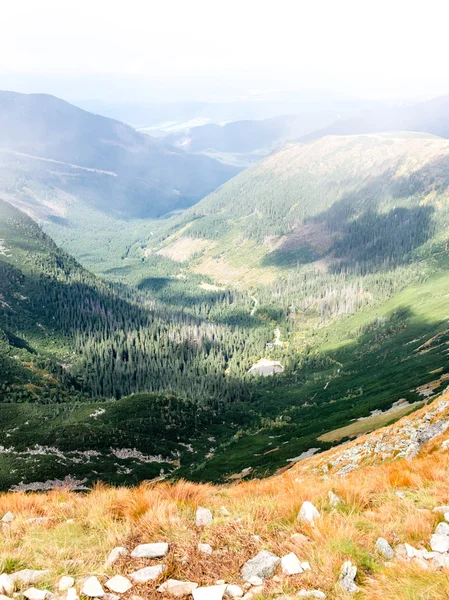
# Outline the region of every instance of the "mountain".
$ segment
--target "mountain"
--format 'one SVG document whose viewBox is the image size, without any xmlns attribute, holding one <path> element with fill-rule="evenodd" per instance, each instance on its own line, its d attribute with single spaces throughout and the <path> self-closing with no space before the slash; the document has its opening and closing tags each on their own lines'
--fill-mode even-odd
<svg viewBox="0 0 449 600">
<path fill-rule="evenodd" d="M 413 132 L 424 132 L 445 138 L 449 138 L 449 96 L 443 96 L 408 106 L 398 107 L 378 107 L 363 111 L 358 115 L 351 118 L 337 120 L 332 124 L 300 137 L 300 141 L 308 141 L 331 135 L 346 135 L 382 132 L 408 131 Z"/>
<path fill-rule="evenodd" d="M 192 156 L 141 133 L 122 123 L 84 111 L 55 97 L 38 94 L 23 95 L 12 92 L 0 92 L 0 193 L 35 216 L 44 219 L 70 225 L 68 214 L 73 205 L 78 211 L 85 207 L 128 219 L 139 217 L 158 217 L 174 209 L 188 207 L 237 173 L 237 169 L 205 157 Z"/>
<path fill-rule="evenodd" d="M 220 158 L 225 162 L 232 160 L 244 160 L 248 163 L 255 161 L 289 139 L 295 139 L 332 122 L 337 116 L 337 111 L 324 111 L 320 112 L 280 116 L 269 119 L 259 120 L 236 121 L 223 124 L 208 124 L 192 127 L 185 131 L 170 133 L 164 137 L 164 141 L 190 152 L 201 153 Z"/>
<path fill-rule="evenodd" d="M 73 476 L 59 482 L 55 477 L 34 486 L 19 485 L 1 496 L 0 513 L 3 519 L 5 556 L 1 584 L 8 589 L 25 590 L 32 576 L 36 587 L 57 594 L 64 574 L 77 590 L 95 593 L 89 586 L 118 590 L 120 582 L 149 600 L 161 599 L 161 592 L 173 597 L 198 586 L 195 598 L 220 598 L 228 585 L 227 597 L 242 597 L 245 587 L 254 598 L 332 598 L 336 600 L 359 597 L 371 600 L 396 599 L 444 600 L 448 595 L 447 508 L 449 398 L 447 393 L 414 414 L 376 432 L 316 456 L 305 458 L 280 474 L 267 479 L 221 486 L 202 485 L 184 481 L 144 483 L 137 487 L 91 486 L 81 478 Z M 246 580 L 255 573 L 262 575 L 264 584 L 250 587 Z M 158 558 L 137 558 L 146 551 L 161 554 Z M 78 460 L 90 460 L 95 469 L 95 456 L 78 456 Z M 156 579 L 137 580 L 147 574 L 159 573 Z M 203 515 L 202 527 L 194 527 Z M 148 545 L 148 540 L 163 543 Z M 27 490 L 45 490 L 34 494 Z"/>
</svg>

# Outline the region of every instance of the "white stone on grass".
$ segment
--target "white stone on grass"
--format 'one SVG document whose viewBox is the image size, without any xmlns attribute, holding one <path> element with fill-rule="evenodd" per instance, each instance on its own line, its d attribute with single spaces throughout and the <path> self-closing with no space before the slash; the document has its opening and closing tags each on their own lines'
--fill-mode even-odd
<svg viewBox="0 0 449 600">
<path fill-rule="evenodd" d="M 301 563 L 296 554 L 292 552 L 287 555 L 283 556 L 281 560 L 281 564 L 282 572 L 286 575 L 295 575 L 303 573 L 303 569 Z"/>
<path fill-rule="evenodd" d="M 326 596 L 322 591 L 318 590 L 309 590 L 301 589 L 297 595 L 298 597 L 307 598 L 312 598 L 324 600 L 326 599 Z"/>
<path fill-rule="evenodd" d="M 320 513 L 312 503 L 306 500 L 302 505 L 300 510 L 298 514 L 298 520 L 306 523 L 314 527 L 316 519 L 320 518 Z"/>
<path fill-rule="evenodd" d="M 129 576 L 134 582 L 139 583 L 144 583 L 151 580 L 157 579 L 162 573 L 165 569 L 165 565 L 160 564 L 160 565 L 151 566 L 145 567 L 136 571 L 132 572 Z"/>
<path fill-rule="evenodd" d="M 29 588 L 23 592 L 23 596 L 29 600 L 45 600 L 46 597 L 51 595 L 49 591 L 47 590 L 42 590 L 32 587 L 30 588 Z"/>
<path fill-rule="evenodd" d="M 124 594 L 132 588 L 132 584 L 129 579 L 125 577 L 120 575 L 116 575 L 107 581 L 105 585 L 110 591 L 119 594 Z"/>
<path fill-rule="evenodd" d="M 445 522 L 440 522 L 437 526 L 435 530 L 435 534 L 439 534 L 449 536 L 449 524 Z"/>
<path fill-rule="evenodd" d="M 8 511 L 8 512 L 4 514 L 1 520 L 2 523 L 10 524 L 15 518 L 15 515 L 10 511 Z"/>
<path fill-rule="evenodd" d="M 73 587 L 72 587 L 67 590 L 66 599 L 67 600 L 79 600 L 79 598 L 76 589 Z"/>
<path fill-rule="evenodd" d="M 338 506 L 342 503 L 342 501 L 334 492 L 330 490 L 328 493 L 328 496 L 329 502 L 332 508 L 336 508 Z"/>
<path fill-rule="evenodd" d="M 127 556 L 129 555 L 129 551 L 124 547 L 117 547 L 112 550 L 108 556 L 106 561 L 106 565 L 109 566 L 113 564 L 122 556 Z"/>
<path fill-rule="evenodd" d="M 0 575 L 0 593 L 9 596 L 13 593 L 14 589 L 14 581 L 11 577 L 11 576 L 5 573 L 4 573 Z"/>
<path fill-rule="evenodd" d="M 225 585 L 214 585 L 216 586 L 198 587 L 192 591 L 193 599 L 196 600 L 222 600 L 224 595 L 225 590 L 227 586 Z"/>
<path fill-rule="evenodd" d="M 58 590 L 61 591 L 65 591 L 74 586 L 75 581 L 73 577 L 67 576 L 63 576 L 60 580 L 58 586 Z"/>
<path fill-rule="evenodd" d="M 99 581 L 95 576 L 90 576 L 84 583 L 81 590 L 81 594 L 90 597 L 95 598 L 99 598 L 104 597 L 105 593 Z"/>
<path fill-rule="evenodd" d="M 379 537 L 376 542 L 375 547 L 378 552 L 383 555 L 386 559 L 390 560 L 395 557 L 395 552 L 391 546 L 385 538 Z"/>
<path fill-rule="evenodd" d="M 234 598 L 240 598 L 245 594 L 240 586 L 233 584 L 231 584 L 226 587 L 224 594 L 225 597 Z"/>
<path fill-rule="evenodd" d="M 155 543 L 143 544 L 139 545 L 132 551 L 131 556 L 134 558 L 157 558 L 164 557 L 168 552 L 169 547 L 168 543 Z"/>
<path fill-rule="evenodd" d="M 212 513 L 209 509 L 202 507 L 198 507 L 196 511 L 195 520 L 196 526 L 199 527 L 206 526 L 212 523 L 213 519 L 213 517 Z"/>
<path fill-rule="evenodd" d="M 351 561 L 346 561 L 342 566 L 339 579 L 339 583 L 344 590 L 350 593 L 356 593 L 359 588 L 355 583 L 355 579 L 357 571 L 357 567 L 352 565 Z"/>
<path fill-rule="evenodd" d="M 277 555 L 265 550 L 261 550 L 256 556 L 245 563 L 242 568 L 242 577 L 245 581 L 249 581 L 254 576 L 262 578 L 270 578 L 274 573 L 281 560 Z"/>
<path fill-rule="evenodd" d="M 311 567 L 308 561 L 303 561 L 302 563 L 301 561 L 301 566 L 303 570 L 303 571 L 307 571 L 311 570 Z"/>
<path fill-rule="evenodd" d="M 24 586 L 32 586 L 44 577 L 50 573 L 49 570 L 42 570 L 24 569 L 14 573 L 9 576 L 13 581 L 18 583 Z"/>
<path fill-rule="evenodd" d="M 433 534 L 430 540 L 430 544 L 432 551 L 443 553 L 449 551 L 449 537 L 445 535 L 439 534 Z"/>
<path fill-rule="evenodd" d="M 213 550 L 212 546 L 211 546 L 208 544 L 203 543 L 199 543 L 198 546 L 198 551 L 202 553 L 208 554 L 212 554 Z"/>
<path fill-rule="evenodd" d="M 171 579 L 169 579 L 160 586 L 158 588 L 158 592 L 164 593 L 164 592 L 173 597 L 182 598 L 180 597 L 190 596 L 194 590 L 198 587 L 198 584 L 194 582 L 182 581 Z"/>
</svg>

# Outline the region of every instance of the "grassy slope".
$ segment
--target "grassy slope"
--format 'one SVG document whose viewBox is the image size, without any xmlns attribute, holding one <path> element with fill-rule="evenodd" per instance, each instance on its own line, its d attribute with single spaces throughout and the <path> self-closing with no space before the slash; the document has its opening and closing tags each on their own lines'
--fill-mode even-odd
<svg viewBox="0 0 449 600">
<path fill-rule="evenodd" d="M 74 575 L 78 590 L 87 575 L 97 575 L 103 584 L 114 574 L 125 575 L 140 567 L 163 562 L 169 568 L 157 581 L 135 586 L 124 598 L 137 594 L 150 600 L 161 597 L 155 588 L 167 578 L 195 581 L 202 585 L 212 585 L 219 579 L 242 585 L 240 570 L 243 563 L 264 548 L 282 557 L 291 551 L 310 563 L 311 570 L 296 576 L 283 576 L 279 570 L 277 578 L 267 580 L 265 589 L 256 599 L 293 598 L 300 589 L 321 589 L 331 600 L 344 600 L 349 597 L 337 584 L 342 563 L 349 559 L 357 568 L 358 598 L 366 600 L 400 599 L 405 600 L 443 600 L 449 593 L 448 569 L 436 569 L 429 560 L 426 569 L 416 560 L 385 559 L 375 551 L 375 542 L 381 535 L 394 547 L 406 542 L 417 548 L 428 548 L 430 537 L 442 516 L 431 511 L 436 506 L 447 504 L 449 459 L 441 444 L 449 438 L 447 432 L 428 443 L 417 458 L 389 460 L 379 457 L 361 462 L 353 472 L 343 478 L 331 472 L 323 474 L 321 467 L 351 446 L 340 447 L 322 456 L 311 458 L 276 477 L 226 486 L 199 485 L 190 483 L 143 485 L 136 488 L 109 488 L 101 486 L 86 494 L 78 494 L 62 489 L 43 494 L 0 494 L 0 514 L 10 510 L 16 517 L 10 526 L 4 527 L 0 547 L 0 569 L 8 574 L 22 568 L 50 569 L 49 575 L 35 587 L 55 589 L 61 575 Z M 147 561 L 124 557 L 108 568 L 104 563 L 113 546 L 124 546 L 131 551 L 137 543 L 169 542 L 169 554 L 163 559 Z M 377 440 L 381 433 L 386 441 L 401 427 L 416 426 L 427 412 L 428 408 L 401 420 L 399 425 L 359 439 L 358 444 Z M 296 520 L 298 512 L 304 500 L 311 501 L 322 513 L 314 529 Z M 205 528 L 193 527 L 194 513 L 198 506 L 210 507 L 214 516 L 213 523 Z M 216 553 L 206 555 L 197 551 L 198 542 L 211 544 Z M 336 508 L 331 508 L 328 491 L 336 493 L 342 501 Z M 429 421 L 449 418 L 447 405 Z M 37 517 L 50 517 L 47 522 L 29 524 L 25 520 Z M 291 538 L 296 532 L 306 537 L 303 541 Z M 226 517 L 222 512 L 223 505 L 228 511 Z M 430 412 L 438 407 L 431 404 Z"/>
</svg>

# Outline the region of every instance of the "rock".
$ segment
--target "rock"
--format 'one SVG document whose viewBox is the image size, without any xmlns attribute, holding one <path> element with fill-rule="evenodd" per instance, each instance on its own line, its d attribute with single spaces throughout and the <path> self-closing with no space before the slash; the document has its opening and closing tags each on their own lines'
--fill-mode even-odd
<svg viewBox="0 0 449 600">
<path fill-rule="evenodd" d="M 279 557 L 268 551 L 264 550 L 255 555 L 256 556 L 245 563 L 242 568 L 242 577 L 245 581 L 249 581 L 253 575 L 263 578 L 271 577 L 274 573 L 281 560 Z"/>
<path fill-rule="evenodd" d="M 245 594 L 240 586 L 233 584 L 231 584 L 226 587 L 224 594 L 225 597 L 234 598 L 240 598 Z"/>
<path fill-rule="evenodd" d="M 144 544 L 138 545 L 131 553 L 132 558 L 157 558 L 164 557 L 168 552 L 169 547 L 168 543 L 150 543 L 148 544 Z"/>
<path fill-rule="evenodd" d="M 119 596 L 115 594 L 109 593 L 105 593 L 105 595 L 103 598 L 103 600 L 120 600 L 120 596 Z"/>
<path fill-rule="evenodd" d="M 417 549 L 410 545 L 406 543 L 404 545 L 406 553 L 407 558 L 412 559 L 412 558 L 416 558 L 420 556 L 420 552 Z"/>
<path fill-rule="evenodd" d="M 63 576 L 60 580 L 58 586 L 58 590 L 62 592 L 68 590 L 68 589 L 73 587 L 75 582 L 74 578 L 69 576 Z"/>
<path fill-rule="evenodd" d="M 254 587 L 248 592 L 244 595 L 242 600 L 250 600 L 258 595 L 263 593 L 264 589 L 264 588 L 263 584 L 262 586 Z"/>
<path fill-rule="evenodd" d="M 410 438 L 410 442 L 411 442 L 406 451 L 405 457 L 408 459 L 414 458 L 419 452 L 423 445 L 435 437 L 442 434 L 449 426 L 449 421 L 440 420 L 442 421 L 437 421 L 430 425 L 422 425 L 412 432 Z"/>
<path fill-rule="evenodd" d="M 192 591 L 193 599 L 196 600 L 222 600 L 225 590 L 227 586 L 225 585 L 214 585 L 216 586 L 198 587 Z"/>
<path fill-rule="evenodd" d="M 47 590 L 40 590 L 33 587 L 29 588 L 23 592 L 23 596 L 29 600 L 45 600 L 46 596 L 51 596 L 50 592 Z"/>
<path fill-rule="evenodd" d="M 445 512 L 447 513 L 444 513 L 444 518 L 446 522 L 449 522 L 449 512 Z"/>
<path fill-rule="evenodd" d="M 316 525 L 314 520 L 320 518 L 320 513 L 311 502 L 305 501 L 302 506 L 298 514 L 298 520 L 307 523 L 312 526 Z"/>
<path fill-rule="evenodd" d="M 13 593 L 14 589 L 14 581 L 11 576 L 5 573 L 4 573 L 0 575 L 0 593 L 9 596 Z"/>
<path fill-rule="evenodd" d="M 0 600 L 10 600 L 10 598 L 9 597 L 4 595 L 0 593 Z"/>
<path fill-rule="evenodd" d="M 179 598 L 191 595 L 193 591 L 198 587 L 198 584 L 193 582 L 185 582 L 173 579 L 169 579 L 160 586 L 158 587 L 158 591 L 162 593 L 164 592 L 171 596 Z"/>
<path fill-rule="evenodd" d="M 131 579 L 137 583 L 143 583 L 152 580 L 157 579 L 162 573 L 165 569 L 165 566 L 161 564 L 158 565 L 145 567 L 136 571 L 132 572 L 129 576 Z"/>
<path fill-rule="evenodd" d="M 29 586 L 33 585 L 43 578 L 49 574 L 49 570 L 40 570 L 24 569 L 10 575 L 14 583 L 18 583 L 24 586 Z"/>
<path fill-rule="evenodd" d="M 449 537 L 445 535 L 439 534 L 432 534 L 430 541 L 430 546 L 433 551 L 443 553 L 449 551 Z"/>
<path fill-rule="evenodd" d="M 261 577 L 254 575 L 248 579 L 247 583 L 251 586 L 257 587 L 263 585 L 263 580 Z"/>
<path fill-rule="evenodd" d="M 397 497 L 402 498 L 400 499 L 405 499 L 406 497 L 405 493 L 402 491 L 396 491 L 395 493 Z"/>
<path fill-rule="evenodd" d="M 449 506 L 447 505 L 442 505 L 444 506 L 439 506 L 434 508 L 433 511 L 434 513 L 438 513 L 443 514 L 447 512 L 449 513 Z"/>
<path fill-rule="evenodd" d="M 4 514 L 1 520 L 2 523 L 8 524 L 12 522 L 15 518 L 15 516 L 12 512 L 8 511 L 8 512 Z"/>
<path fill-rule="evenodd" d="M 438 568 L 448 568 L 449 566 L 449 557 L 447 554 L 443 553 L 435 553 L 438 555 L 433 558 L 433 561 Z"/>
<path fill-rule="evenodd" d="M 207 525 L 211 524 L 213 520 L 213 516 L 211 511 L 209 509 L 202 507 L 198 507 L 196 511 L 195 522 L 197 527 L 207 526 Z"/>
<path fill-rule="evenodd" d="M 331 506 L 331 507 L 335 508 L 341 504 L 343 502 L 342 501 L 333 491 L 329 491 L 328 494 L 329 503 Z"/>
<path fill-rule="evenodd" d="M 302 571 L 307 571 L 311 570 L 311 567 L 308 561 L 304 561 L 302 562 L 301 563 L 301 568 L 304 570 Z"/>
<path fill-rule="evenodd" d="M 302 573 L 303 571 L 301 563 L 296 555 L 292 552 L 287 555 L 283 556 L 281 560 L 281 564 L 282 572 L 286 575 L 296 575 Z"/>
<path fill-rule="evenodd" d="M 444 535 L 449 536 L 449 525 L 445 522 L 440 522 L 437 526 L 435 530 L 435 534 Z"/>
<path fill-rule="evenodd" d="M 111 551 L 106 560 L 106 566 L 110 566 L 116 562 L 121 556 L 128 556 L 129 552 L 126 548 L 122 547 L 116 547 Z"/>
<path fill-rule="evenodd" d="M 109 590 L 118 594 L 124 594 L 132 588 L 132 583 L 125 577 L 120 575 L 116 575 L 107 581 L 105 585 Z"/>
<path fill-rule="evenodd" d="M 394 558 L 395 554 L 395 553 L 393 549 L 386 539 L 379 537 L 376 542 L 375 547 L 377 551 L 381 554 L 388 560 Z"/>
<path fill-rule="evenodd" d="M 90 576 L 84 583 L 81 590 L 82 595 L 94 598 L 102 598 L 105 594 L 105 593 L 99 581 L 95 576 Z"/>
<path fill-rule="evenodd" d="M 309 542 L 308 538 L 304 535 L 300 533 L 295 533 L 291 535 L 290 538 L 294 543 L 301 545 L 305 544 Z"/>
<path fill-rule="evenodd" d="M 298 597 L 307 598 L 314 598 L 324 600 L 326 599 L 326 595 L 322 592 L 319 590 L 309 590 L 301 589 L 297 595 Z"/>
<path fill-rule="evenodd" d="M 79 600 L 79 598 L 76 589 L 73 587 L 72 587 L 67 590 L 66 599 L 67 600 Z"/>
<path fill-rule="evenodd" d="M 199 543 L 198 546 L 198 551 L 204 553 L 208 554 L 212 554 L 213 550 L 212 546 L 211 546 L 208 544 L 203 543 Z"/>
<path fill-rule="evenodd" d="M 54 518 L 50 517 L 32 517 L 34 518 L 30 518 L 25 521 L 28 524 L 44 524 L 52 520 Z"/>
<path fill-rule="evenodd" d="M 346 561 L 342 566 L 339 579 L 340 586 L 346 591 L 350 593 L 356 593 L 359 589 L 355 583 L 355 579 L 357 571 L 357 567 L 352 565 L 351 561 Z"/>
</svg>

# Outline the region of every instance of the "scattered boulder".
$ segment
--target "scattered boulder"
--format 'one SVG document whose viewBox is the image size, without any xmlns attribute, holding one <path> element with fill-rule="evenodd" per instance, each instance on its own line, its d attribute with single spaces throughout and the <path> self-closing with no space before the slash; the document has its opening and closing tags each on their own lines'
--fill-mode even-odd
<svg viewBox="0 0 449 600">
<path fill-rule="evenodd" d="M 23 596 L 29 600 L 44 600 L 48 597 L 46 596 L 51 596 L 50 592 L 47 590 L 40 590 L 33 587 L 29 588 L 23 592 Z"/>
<path fill-rule="evenodd" d="M 307 571 L 311 570 L 311 567 L 308 561 L 304 561 L 302 562 L 301 563 L 301 568 L 304 570 L 302 571 Z"/>
<path fill-rule="evenodd" d="M 102 598 L 105 594 L 105 593 L 99 581 L 96 576 L 90 576 L 84 583 L 81 590 L 81 594 L 93 598 Z"/>
<path fill-rule="evenodd" d="M 8 512 L 4 514 L 1 520 L 1 522 L 5 524 L 9 524 L 15 519 L 15 515 L 12 512 L 8 511 Z"/>
<path fill-rule="evenodd" d="M 437 526 L 435 530 L 435 534 L 437 534 L 449 536 L 449 525 L 445 522 L 440 522 Z"/>
<path fill-rule="evenodd" d="M 263 580 L 261 577 L 254 575 L 250 577 L 247 582 L 248 585 L 251 586 L 257 587 L 263 585 Z"/>
<path fill-rule="evenodd" d="M 301 589 L 297 595 L 298 597 L 307 598 L 314 598 L 324 600 L 326 599 L 326 596 L 322 591 L 318 590 L 309 590 Z"/>
<path fill-rule="evenodd" d="M 198 507 L 196 511 L 195 520 L 195 521 L 197 527 L 201 527 L 206 526 L 212 523 L 213 519 L 213 517 L 212 513 L 209 509 L 202 507 Z"/>
<path fill-rule="evenodd" d="M 111 551 L 106 560 L 106 566 L 110 566 L 116 562 L 121 556 L 128 556 L 129 552 L 126 548 L 122 547 L 116 547 Z"/>
<path fill-rule="evenodd" d="M 74 578 L 69 576 L 63 576 L 60 580 L 58 586 L 58 590 L 62 592 L 68 590 L 68 589 L 73 587 L 75 582 Z"/>
<path fill-rule="evenodd" d="M 49 570 L 40 570 L 24 569 L 10 575 L 10 576 L 14 583 L 18 583 L 24 586 L 32 586 L 44 577 L 49 574 Z"/>
<path fill-rule="evenodd" d="M 171 596 L 178 598 L 185 597 L 191 595 L 193 591 L 198 587 L 198 584 L 193 582 L 185 582 L 173 579 L 169 579 L 160 586 L 158 587 L 158 591 L 162 593 L 166 593 Z"/>
<path fill-rule="evenodd" d="M 297 555 L 292 552 L 287 555 L 283 556 L 281 560 L 281 564 L 282 572 L 286 575 L 296 575 L 302 573 L 303 571 L 300 560 L 298 559 Z"/>
<path fill-rule="evenodd" d="M 198 587 L 192 591 L 193 599 L 196 600 L 222 600 L 224 595 L 225 590 L 227 586 L 225 585 L 214 585 L 216 586 Z"/>
<path fill-rule="evenodd" d="M 242 568 L 242 577 L 245 581 L 249 581 L 254 576 L 265 578 L 271 577 L 274 573 L 281 560 L 277 555 L 265 550 L 261 550 L 256 556 L 245 563 Z"/>
<path fill-rule="evenodd" d="M 443 534 L 433 534 L 430 540 L 430 544 L 432 551 L 443 553 L 449 551 L 449 537 Z"/>
<path fill-rule="evenodd" d="M 300 510 L 298 514 L 298 520 L 307 523 L 313 527 L 315 524 L 315 519 L 320 518 L 320 513 L 312 503 L 306 500 L 302 505 Z"/>
<path fill-rule="evenodd" d="M 120 575 L 116 575 L 107 581 L 105 585 L 109 590 L 118 594 L 124 594 L 132 588 L 132 583 L 125 577 Z"/>
<path fill-rule="evenodd" d="M 224 594 L 225 597 L 234 598 L 239 598 L 243 597 L 244 593 L 241 587 L 237 585 L 233 584 L 231 584 L 226 587 Z"/>
<path fill-rule="evenodd" d="M 412 559 L 412 558 L 416 558 L 420 556 L 420 552 L 415 548 L 407 543 L 405 543 L 404 546 L 406 553 L 407 558 Z"/>
<path fill-rule="evenodd" d="M 79 600 L 79 598 L 76 589 L 73 587 L 72 587 L 67 590 L 66 599 L 67 600 Z"/>
<path fill-rule="evenodd" d="M 131 553 L 132 558 L 157 558 L 164 557 L 168 552 L 169 547 L 168 543 L 150 543 L 148 544 L 144 544 L 138 545 Z"/>
<path fill-rule="evenodd" d="M 9 575 L 5 573 L 4 573 L 0 575 L 0 593 L 9 596 L 13 593 L 14 589 L 14 582 L 13 578 Z"/>
<path fill-rule="evenodd" d="M 151 580 L 157 579 L 162 573 L 165 569 L 165 566 L 161 564 L 158 565 L 145 567 L 136 571 L 132 572 L 129 576 L 134 582 L 139 583 L 144 583 Z"/>
<path fill-rule="evenodd" d="M 352 565 L 351 561 L 346 561 L 342 566 L 339 579 L 340 586 L 346 591 L 350 593 L 356 593 L 359 588 L 355 583 L 355 579 L 357 571 L 357 567 Z"/>
<path fill-rule="evenodd" d="M 433 511 L 435 513 L 443 514 L 447 512 L 448 514 L 449 512 L 449 506 L 447 505 L 442 505 L 444 506 L 439 506 L 434 508 Z"/>
<path fill-rule="evenodd" d="M 203 543 L 199 543 L 198 546 L 198 551 L 202 553 L 208 554 L 212 554 L 213 550 L 212 546 L 208 545 L 210 544 Z"/>
<path fill-rule="evenodd" d="M 332 508 L 336 508 L 338 506 L 342 503 L 342 501 L 334 492 L 330 490 L 328 493 L 329 504 L 330 504 Z"/>
<path fill-rule="evenodd" d="M 395 552 L 391 546 L 385 538 L 379 537 L 376 542 L 375 547 L 378 552 L 384 556 L 387 560 L 391 560 L 395 556 Z"/>
</svg>

